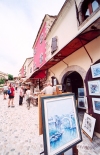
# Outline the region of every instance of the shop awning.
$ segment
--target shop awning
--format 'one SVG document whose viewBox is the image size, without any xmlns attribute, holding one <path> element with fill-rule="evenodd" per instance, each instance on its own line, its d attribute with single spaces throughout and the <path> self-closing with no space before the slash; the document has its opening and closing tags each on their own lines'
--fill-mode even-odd
<svg viewBox="0 0 100 155">
<path fill-rule="evenodd" d="M 76 51 L 96 38 L 99 36 L 100 36 L 100 18 L 99 18 L 87 28 L 82 32 L 78 35 L 65 46 L 55 55 L 47 62 L 40 68 L 35 72 L 34 72 L 30 78 L 42 78 L 42 73 L 44 70 L 44 72 L 50 68 L 55 65 L 59 62 L 66 58 L 68 56 Z"/>
</svg>

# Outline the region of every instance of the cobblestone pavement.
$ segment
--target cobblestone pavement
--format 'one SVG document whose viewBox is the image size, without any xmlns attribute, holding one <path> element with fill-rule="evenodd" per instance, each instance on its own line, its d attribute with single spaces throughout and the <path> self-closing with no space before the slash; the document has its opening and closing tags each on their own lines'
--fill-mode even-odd
<svg viewBox="0 0 100 155">
<path fill-rule="evenodd" d="M 31 105 L 31 106 L 30 110 L 28 110 L 25 103 L 21 106 L 18 105 L 18 99 L 19 101 L 18 93 L 16 93 L 14 101 L 15 107 L 16 108 L 8 108 L 7 101 L 8 103 L 8 98 L 7 100 L 3 100 L 3 95 L 0 95 L 0 155 L 39 155 L 40 152 L 43 151 L 43 137 L 38 135 L 38 107 L 34 106 Z"/>
</svg>

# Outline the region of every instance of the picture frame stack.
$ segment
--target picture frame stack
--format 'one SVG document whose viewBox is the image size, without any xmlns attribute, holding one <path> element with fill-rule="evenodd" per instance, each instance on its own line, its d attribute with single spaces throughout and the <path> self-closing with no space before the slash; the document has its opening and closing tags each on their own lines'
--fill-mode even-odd
<svg viewBox="0 0 100 155">
<path fill-rule="evenodd" d="M 93 80 L 89 81 L 88 82 L 88 87 L 89 95 L 91 96 L 92 100 L 92 102 L 93 112 L 97 114 L 100 114 L 100 63 L 96 64 L 95 64 L 91 66 L 91 72 Z"/>
<path fill-rule="evenodd" d="M 85 109 L 87 108 L 87 97 L 84 96 L 84 88 L 78 88 L 78 108 Z"/>
</svg>

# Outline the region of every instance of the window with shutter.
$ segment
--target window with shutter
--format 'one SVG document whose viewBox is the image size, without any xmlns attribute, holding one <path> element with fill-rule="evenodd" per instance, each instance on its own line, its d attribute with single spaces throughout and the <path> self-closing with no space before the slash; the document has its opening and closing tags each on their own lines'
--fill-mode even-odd
<svg viewBox="0 0 100 155">
<path fill-rule="evenodd" d="M 40 45 L 43 41 L 43 32 L 40 37 Z"/>
<path fill-rule="evenodd" d="M 91 14 L 97 10 L 99 7 L 100 9 L 100 0 L 85 0 L 82 2 L 81 9 L 79 12 L 80 12 L 79 17 L 80 15 L 80 23 L 84 22 L 87 18 L 91 16 Z"/>
<path fill-rule="evenodd" d="M 55 37 L 53 38 L 52 38 L 51 51 L 52 54 L 56 51 L 58 47 L 57 44 L 57 38 Z"/>
<path fill-rule="evenodd" d="M 30 69 L 30 73 L 32 73 L 32 66 Z"/>
<path fill-rule="evenodd" d="M 40 60 L 39 58 L 40 65 L 43 61 L 43 53 L 40 54 Z"/>
<path fill-rule="evenodd" d="M 33 67 L 35 71 L 36 68 L 36 62 L 34 62 L 34 66 Z"/>
<path fill-rule="evenodd" d="M 36 55 L 37 48 L 34 48 L 33 55 L 33 56 Z"/>
</svg>

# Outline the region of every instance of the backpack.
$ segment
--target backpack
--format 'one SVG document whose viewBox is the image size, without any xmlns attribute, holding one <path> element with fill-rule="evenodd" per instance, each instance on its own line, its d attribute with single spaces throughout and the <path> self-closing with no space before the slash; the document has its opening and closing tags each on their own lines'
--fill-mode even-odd
<svg viewBox="0 0 100 155">
<path fill-rule="evenodd" d="M 11 94 L 11 91 L 10 88 L 7 92 L 8 95 Z"/>
</svg>

